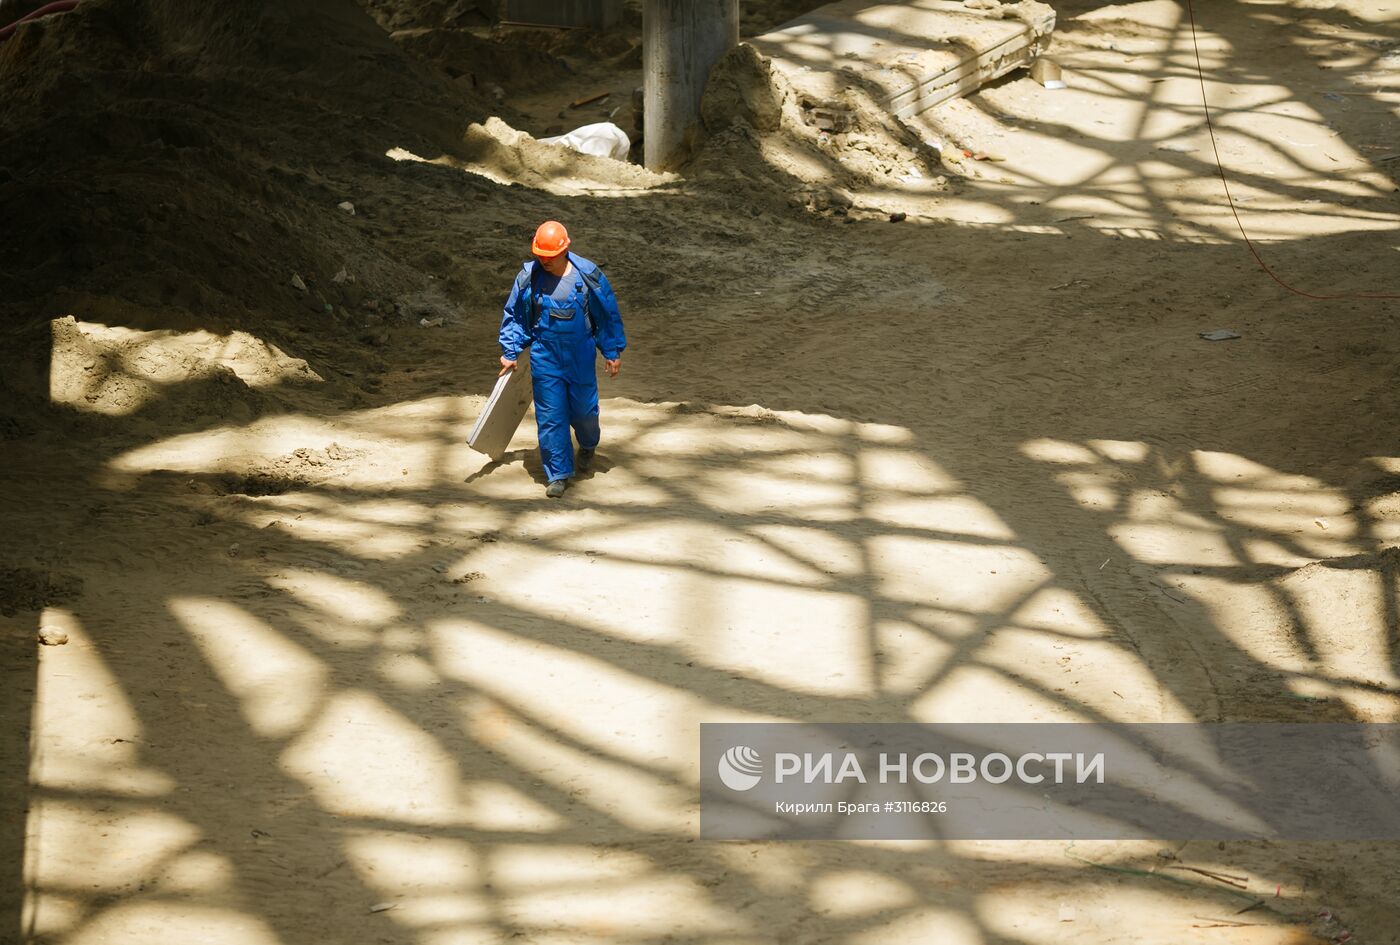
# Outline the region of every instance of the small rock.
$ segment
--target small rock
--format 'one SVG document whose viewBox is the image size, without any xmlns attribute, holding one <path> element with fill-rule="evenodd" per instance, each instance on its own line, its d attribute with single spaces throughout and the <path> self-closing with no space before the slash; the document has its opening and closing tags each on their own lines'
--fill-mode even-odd
<svg viewBox="0 0 1400 945">
<path fill-rule="evenodd" d="M 892 223 L 897 223 L 902 222 L 907 219 L 907 214 L 904 212 L 897 212 L 889 214 L 889 221 Z"/>
<path fill-rule="evenodd" d="M 347 200 L 338 204 L 337 207 L 343 211 L 353 216 L 355 213 L 355 207 L 353 203 Z"/>
<path fill-rule="evenodd" d="M 424 318 L 419 321 L 420 326 L 426 328 L 433 328 L 442 326 L 445 320 L 441 317 L 431 318 Z"/>
<path fill-rule="evenodd" d="M 67 633 L 60 629 L 53 627 L 41 627 L 38 633 L 38 639 L 41 644 L 47 646 L 58 646 L 67 644 L 69 639 Z"/>
<path fill-rule="evenodd" d="M 379 913 L 388 911 L 394 909 L 397 904 L 395 903 L 383 902 L 369 906 L 369 913 Z"/>
<path fill-rule="evenodd" d="M 298 290 L 302 292 L 308 292 L 308 286 L 299 274 L 293 274 L 290 281 L 291 285 Z"/>
<path fill-rule="evenodd" d="M 492 85 L 489 90 L 492 97 L 498 104 L 504 101 L 506 94 L 505 90 L 499 85 Z"/>
<path fill-rule="evenodd" d="M 235 543 L 230 545 L 227 551 L 228 556 L 233 557 L 238 557 L 240 550 L 240 544 Z"/>
<path fill-rule="evenodd" d="M 333 277 L 332 281 L 337 284 L 354 281 L 353 276 L 350 275 L 347 268 L 343 266 Z"/>
</svg>

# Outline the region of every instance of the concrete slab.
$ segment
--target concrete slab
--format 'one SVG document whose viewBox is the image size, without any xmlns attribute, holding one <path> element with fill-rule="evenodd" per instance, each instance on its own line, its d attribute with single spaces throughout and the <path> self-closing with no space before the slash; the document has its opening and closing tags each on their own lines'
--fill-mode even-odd
<svg viewBox="0 0 1400 945">
<path fill-rule="evenodd" d="M 901 119 L 911 117 L 946 100 L 968 92 L 1016 68 L 1027 65 L 1047 47 L 1055 24 L 1055 11 L 1046 4 L 1027 0 L 1012 4 L 997 4 L 993 0 L 965 3 L 954 0 L 917 0 L 901 3 L 871 3 L 867 0 L 838 0 L 750 41 L 813 107 L 838 102 L 848 90 L 862 88 Z"/>
<path fill-rule="evenodd" d="M 493 391 L 468 437 L 468 446 L 497 460 L 505 454 L 532 401 L 532 380 L 530 368 L 530 356 L 528 348 L 521 355 L 514 370 L 498 378 Z"/>
</svg>

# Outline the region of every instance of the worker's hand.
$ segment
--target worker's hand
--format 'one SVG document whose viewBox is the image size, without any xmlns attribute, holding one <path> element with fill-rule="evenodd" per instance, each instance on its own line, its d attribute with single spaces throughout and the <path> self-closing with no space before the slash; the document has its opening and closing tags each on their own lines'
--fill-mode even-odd
<svg viewBox="0 0 1400 945">
<path fill-rule="evenodd" d="M 506 357 L 502 356 L 500 362 L 502 366 L 500 372 L 498 373 L 498 377 L 503 376 L 515 368 L 517 362 L 514 360 L 508 360 Z"/>
<path fill-rule="evenodd" d="M 620 370 L 620 357 L 613 359 L 605 359 L 605 368 L 609 376 L 616 377 Z"/>
</svg>

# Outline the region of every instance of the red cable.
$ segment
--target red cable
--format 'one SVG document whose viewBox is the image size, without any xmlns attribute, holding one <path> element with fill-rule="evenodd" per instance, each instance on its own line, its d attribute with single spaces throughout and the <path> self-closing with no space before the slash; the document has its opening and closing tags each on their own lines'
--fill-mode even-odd
<svg viewBox="0 0 1400 945">
<path fill-rule="evenodd" d="M 1241 236 L 1260 267 L 1280 286 L 1291 293 L 1314 300 L 1366 299 L 1400 299 L 1400 294 L 1349 293 L 1330 295 L 1317 295 L 1298 289 L 1282 280 L 1263 260 L 1244 228 L 1234 201 L 1229 189 L 1228 182 L 1220 155 L 1208 105 L 1206 89 L 1200 55 L 1192 0 L 1186 0 L 1201 92 L 1203 109 L 1219 174 L 1228 202 Z"/>
</svg>

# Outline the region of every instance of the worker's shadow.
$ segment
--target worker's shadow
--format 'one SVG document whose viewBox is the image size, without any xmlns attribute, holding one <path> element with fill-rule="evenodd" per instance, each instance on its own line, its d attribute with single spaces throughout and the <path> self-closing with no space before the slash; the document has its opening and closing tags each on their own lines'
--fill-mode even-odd
<svg viewBox="0 0 1400 945">
<path fill-rule="evenodd" d="M 585 482 L 592 479 L 596 476 L 612 469 L 615 464 L 599 452 L 594 457 L 592 462 L 587 470 L 577 470 L 573 478 L 574 482 Z"/>
<path fill-rule="evenodd" d="M 463 480 L 464 484 L 471 484 L 518 460 L 522 462 L 527 472 L 537 481 L 543 482 L 543 473 L 539 458 L 538 450 L 532 449 L 520 449 L 506 452 L 499 457 L 490 460 L 478 470 L 468 476 Z"/>
<path fill-rule="evenodd" d="M 491 460 L 478 470 L 463 479 L 464 484 L 471 484 L 512 463 L 520 461 L 526 471 L 534 481 L 542 485 L 547 484 L 538 449 L 531 448 L 509 451 L 498 458 Z M 595 456 L 588 470 L 576 472 L 573 480 L 579 482 L 586 481 L 598 474 L 612 468 L 614 464 L 600 453 Z"/>
</svg>

